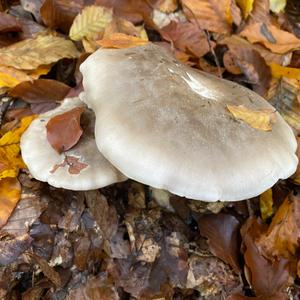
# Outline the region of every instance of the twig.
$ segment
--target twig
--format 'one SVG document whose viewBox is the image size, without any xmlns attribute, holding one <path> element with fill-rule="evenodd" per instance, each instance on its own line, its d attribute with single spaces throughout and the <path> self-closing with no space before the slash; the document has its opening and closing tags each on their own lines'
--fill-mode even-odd
<svg viewBox="0 0 300 300">
<path fill-rule="evenodd" d="M 210 36 L 207 30 L 202 29 L 195 15 L 191 9 L 187 6 L 185 6 L 189 11 L 192 15 L 194 19 L 199 30 L 204 32 L 204 33 L 206 37 L 210 52 L 211 52 L 214 58 L 214 60 L 218 70 L 218 75 L 221 79 L 222 77 L 222 73 L 220 64 L 216 54 L 212 46 L 211 45 L 210 40 Z"/>
</svg>

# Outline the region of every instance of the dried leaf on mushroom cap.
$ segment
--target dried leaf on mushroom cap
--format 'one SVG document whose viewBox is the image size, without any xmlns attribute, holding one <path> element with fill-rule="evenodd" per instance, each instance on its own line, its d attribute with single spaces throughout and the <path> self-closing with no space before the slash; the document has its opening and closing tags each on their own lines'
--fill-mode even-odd
<svg viewBox="0 0 300 300">
<path fill-rule="evenodd" d="M 21 138 L 21 145 L 22 157 L 33 177 L 41 181 L 46 181 L 52 186 L 75 190 L 87 190 L 99 188 L 117 182 L 127 180 L 124 176 L 106 160 L 96 147 L 94 136 L 94 123 L 95 119 L 94 114 L 91 110 L 86 109 L 81 116 L 82 119 L 83 133 L 78 143 L 71 149 L 60 154 L 51 146 L 47 139 L 47 135 L 46 126 L 49 120 L 55 116 L 59 115 L 78 107 L 83 107 L 86 105 L 78 98 L 68 98 L 57 108 L 42 115 L 32 122 L 30 126 Z"/>
<path fill-rule="evenodd" d="M 271 130 L 265 131 L 254 128 L 248 123 L 233 116 L 228 109 L 227 105 L 243 106 L 250 110 L 259 111 L 274 109 L 268 102 L 250 90 L 230 81 L 224 80 L 180 64 L 158 46 L 150 45 L 123 50 L 101 49 L 92 54 L 80 67 L 83 75 L 84 101 L 96 112 L 96 143 L 101 152 L 109 161 L 128 177 L 154 187 L 168 190 L 172 193 L 194 199 L 207 201 L 228 200 L 240 200 L 256 196 L 273 185 L 277 180 L 286 178 L 293 174 L 297 165 L 297 158 L 295 152 L 297 144 L 293 132 L 278 113 L 274 113 Z"/>
</svg>

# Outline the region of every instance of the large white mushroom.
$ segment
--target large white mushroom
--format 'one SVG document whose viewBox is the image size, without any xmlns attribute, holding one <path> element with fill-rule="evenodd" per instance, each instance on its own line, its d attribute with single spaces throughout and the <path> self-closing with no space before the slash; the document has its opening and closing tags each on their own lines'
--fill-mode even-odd
<svg viewBox="0 0 300 300">
<path fill-rule="evenodd" d="M 100 49 L 90 56 L 81 66 L 83 77 L 84 94 L 80 96 L 96 113 L 95 137 L 97 145 L 103 155 L 117 168 L 128 177 L 153 187 L 164 189 L 181 196 L 206 201 L 229 201 L 246 199 L 258 195 L 273 185 L 280 179 L 285 179 L 295 172 L 297 164 L 295 152 L 297 144 L 293 132 L 278 113 L 274 113 L 275 120 L 271 131 L 264 131 L 253 128 L 243 121 L 235 119 L 228 109 L 227 105 L 242 105 L 251 110 L 275 109 L 266 101 L 250 90 L 232 82 L 220 79 L 181 64 L 159 47 L 151 44 L 146 46 L 121 50 L 109 49 Z"/>
<path fill-rule="evenodd" d="M 77 144 L 71 149 L 60 154 L 51 146 L 47 139 L 47 131 L 46 126 L 50 119 L 78 107 L 86 106 L 79 98 L 68 98 L 57 108 L 41 115 L 33 121 L 21 138 L 21 145 L 22 157 L 29 170 L 33 177 L 41 181 L 47 182 L 54 187 L 63 188 L 74 190 L 87 190 L 100 188 L 113 183 L 126 180 L 126 177 L 123 175 L 104 158 L 97 148 L 94 136 L 94 129 L 95 117 L 93 112 L 88 109 L 84 111 L 81 118 L 84 119 L 84 127 L 83 134 Z"/>
</svg>

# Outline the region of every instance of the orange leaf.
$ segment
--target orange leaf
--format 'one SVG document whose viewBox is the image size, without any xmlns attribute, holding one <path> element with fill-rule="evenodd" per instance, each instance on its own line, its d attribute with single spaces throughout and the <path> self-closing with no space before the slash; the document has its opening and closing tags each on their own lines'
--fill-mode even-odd
<svg viewBox="0 0 300 300">
<path fill-rule="evenodd" d="M 12 213 L 18 202 L 20 198 L 21 194 L 21 186 L 19 182 L 16 178 L 5 178 L 1 180 L 0 181 L 0 228 L 5 225 L 8 219 Z"/>
<path fill-rule="evenodd" d="M 232 19 L 231 10 L 231 0 L 200 0 L 196 1 L 192 0 L 181 0 L 184 11 L 189 20 L 193 21 L 196 18 L 201 28 L 209 30 L 213 32 L 222 33 L 229 33 L 231 30 Z"/>
<path fill-rule="evenodd" d="M 116 48 L 118 49 L 135 47 L 144 45 L 148 43 L 148 41 L 140 38 L 121 33 L 113 33 L 109 38 L 105 38 L 97 41 L 97 44 L 104 48 Z"/>
<path fill-rule="evenodd" d="M 291 33 L 282 30 L 273 25 L 260 22 L 254 23 L 247 26 L 240 34 L 241 36 L 245 37 L 252 43 L 261 43 L 273 52 L 283 54 L 296 49 L 300 48 L 300 39 Z"/>
<path fill-rule="evenodd" d="M 84 110 L 84 107 L 77 107 L 65 113 L 56 116 L 49 120 L 46 126 L 47 130 L 47 138 L 52 147 L 59 153 L 66 151 L 72 148 L 79 140 L 83 132 L 80 126 L 80 119 L 81 115 Z"/>
<path fill-rule="evenodd" d="M 273 218 L 272 222 L 267 231 L 264 235 L 262 235 L 257 244 L 267 257 L 278 257 L 282 256 L 288 258 L 295 255 L 296 250 L 300 245 L 300 222 L 299 218 L 300 212 L 300 202 L 298 198 L 293 196 L 289 196 L 283 203 L 278 210 Z"/>
</svg>

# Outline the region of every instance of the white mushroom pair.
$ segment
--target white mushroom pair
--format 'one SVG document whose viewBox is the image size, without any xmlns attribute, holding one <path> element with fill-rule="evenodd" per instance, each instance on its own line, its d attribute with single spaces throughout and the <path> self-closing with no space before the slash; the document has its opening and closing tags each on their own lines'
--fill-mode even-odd
<svg viewBox="0 0 300 300">
<path fill-rule="evenodd" d="M 226 105 L 242 105 L 254 110 L 272 109 L 271 105 L 255 93 L 235 83 L 220 79 L 183 65 L 176 61 L 160 47 L 151 45 L 121 50 L 101 49 L 90 56 L 81 66 L 83 77 L 84 93 L 79 97 L 96 113 L 95 136 L 97 147 L 108 161 L 129 178 L 157 188 L 164 189 L 178 195 L 193 199 L 208 201 L 227 201 L 240 200 L 256 196 L 276 183 L 278 179 L 285 179 L 294 173 L 298 162 L 295 153 L 297 144 L 293 132 L 278 113 L 274 113 L 276 119 L 270 131 L 263 131 L 253 128 L 246 123 L 233 118 Z M 24 160 L 32 174 L 39 179 L 51 182 L 49 178 L 53 175 L 49 169 L 38 171 L 34 164 L 41 164 L 38 157 L 30 158 L 27 151 L 31 151 L 36 141 L 30 132 L 36 128 L 37 119 L 22 137 L 21 146 Z M 96 165 L 91 164 L 77 175 L 73 175 L 74 179 L 85 174 L 88 178 L 89 167 L 91 173 L 95 174 Z M 103 184 L 86 187 L 82 184 L 77 189 L 100 188 Z M 111 184 L 121 178 L 115 169 L 116 175 L 111 177 Z M 64 176 L 61 168 L 59 176 Z M 41 172 L 49 172 L 41 177 Z M 31 150 L 29 144 L 31 139 Z"/>
</svg>

